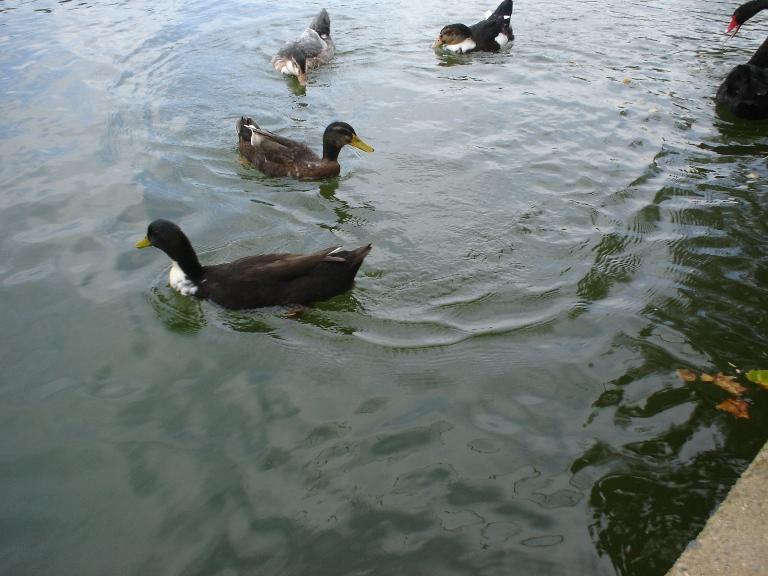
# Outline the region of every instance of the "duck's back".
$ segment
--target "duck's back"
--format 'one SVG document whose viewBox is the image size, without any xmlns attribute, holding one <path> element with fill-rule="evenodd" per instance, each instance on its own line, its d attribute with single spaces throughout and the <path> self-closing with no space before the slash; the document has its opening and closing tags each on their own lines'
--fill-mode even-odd
<svg viewBox="0 0 768 576">
<path fill-rule="evenodd" d="M 509 28 L 508 20 L 500 15 L 493 14 L 486 19 L 476 23 L 470 27 L 472 38 L 476 45 L 476 50 L 489 51 L 495 51 L 505 44 L 509 39 L 505 31 Z"/>
<path fill-rule="evenodd" d="M 272 254 L 246 257 L 229 263 L 205 267 L 205 281 L 200 284 L 197 296 L 210 299 L 219 304 L 228 308 L 240 309 L 291 304 L 304 304 L 332 297 L 349 289 L 360 266 L 371 248 L 369 244 L 349 252 L 331 248 L 308 255 L 286 254 Z"/>
<path fill-rule="evenodd" d="M 239 152 L 258 169 L 269 176 L 296 176 L 294 173 L 298 167 L 309 165 L 319 162 L 320 158 L 305 144 L 279 136 L 267 131 L 259 129 L 250 140 L 240 135 L 239 140 Z"/>
<path fill-rule="evenodd" d="M 315 18 L 308 28 L 296 39 L 285 44 L 271 60 L 278 72 L 298 51 L 306 61 L 307 68 L 315 68 L 330 61 L 335 54 L 335 44 L 330 35 L 330 18 L 324 8 Z"/>
</svg>

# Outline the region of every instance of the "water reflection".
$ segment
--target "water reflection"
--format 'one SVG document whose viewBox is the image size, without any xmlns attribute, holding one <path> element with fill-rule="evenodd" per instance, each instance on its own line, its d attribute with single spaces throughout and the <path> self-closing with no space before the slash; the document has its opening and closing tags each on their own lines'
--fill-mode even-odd
<svg viewBox="0 0 768 576">
<path fill-rule="evenodd" d="M 619 374 L 595 401 L 587 426 L 611 417 L 618 428 L 613 438 L 602 437 L 572 463 L 571 471 L 577 484 L 592 485 L 590 499 L 594 520 L 589 530 L 599 553 L 607 556 L 621 575 L 663 574 L 704 524 L 714 507 L 765 441 L 760 426 L 767 416 L 762 396 L 754 389 L 746 395 L 752 400 L 753 420 L 741 421 L 715 408 L 728 394 L 711 385 L 681 383 L 674 372 L 685 356 L 695 370 L 736 374 L 734 367 L 756 368 L 761 358 L 768 364 L 764 346 L 768 302 L 758 276 L 767 264 L 768 235 L 762 223 L 768 215 L 749 179 L 730 165 L 724 171 L 721 155 L 763 155 L 766 144 L 753 126 L 718 121 L 716 138 L 691 148 L 691 152 L 656 157 L 663 174 L 671 174 L 654 195 L 653 227 L 643 233 L 658 237 L 666 246 L 672 263 L 661 271 L 643 258 L 632 229 L 607 233 L 596 246 L 593 267 L 579 284 L 579 296 L 589 301 L 616 299 L 623 283 L 632 282 L 637 272 L 662 273 L 674 284 L 655 284 L 654 295 L 640 312 L 649 323 L 616 339 L 608 355 L 631 346 L 639 355 L 631 367 Z"/>
<path fill-rule="evenodd" d="M 308 86 L 304 86 L 299 82 L 297 76 L 290 75 L 285 78 L 285 82 L 289 90 L 293 95 L 298 96 L 306 96 Z"/>
<path fill-rule="evenodd" d="M 738 421 L 714 408 L 722 392 L 678 382 L 674 369 L 766 368 L 766 232 L 764 124 L 730 123 L 713 112 L 712 95 L 729 67 L 708 34 L 723 24 L 709 7 L 657 2 L 582 2 L 576 16 L 562 0 L 546 11 L 523 5 L 514 54 L 435 55 L 426 43 L 440 25 L 443 6 L 396 1 L 384 12 L 362 2 L 351 11 L 337 3 L 345 47 L 304 95 L 294 95 L 270 67 L 271 39 L 295 34 L 292 7 L 282 3 L 203 2 L 99 3 L 79 12 L 42 0 L 3 5 L 2 70 L 9 89 L 2 126 L 2 222 L 4 331 L 0 450 L 4 456 L 0 487 L 8 502 L 26 503 L 2 517 L 7 546 L 0 553 L 0 572 L 12 574 L 153 573 L 406 574 L 662 574 L 767 435 L 764 393 L 750 395 L 752 421 Z M 206 263 L 258 252 L 307 251 L 336 243 L 375 243 L 378 270 L 366 264 L 353 291 L 286 318 L 286 309 L 233 312 L 171 292 L 153 264 L 125 259 L 126 241 L 155 217 L 169 217 L 196 231 Z M 233 120 L 250 109 L 274 131 L 304 138 L 316 151 L 329 117 L 345 118 L 377 135 L 378 153 L 361 162 L 345 151 L 342 177 L 316 184 L 266 176 L 238 162 Z M 115 517 L 137 528 L 115 534 Z"/>
<path fill-rule="evenodd" d="M 340 177 L 335 177 L 324 182 L 319 185 L 319 192 L 320 196 L 333 202 L 333 208 L 336 218 L 335 224 L 331 225 L 323 223 L 319 227 L 332 231 L 337 231 L 346 223 L 354 220 L 354 209 L 349 203 L 335 195 L 340 183 Z"/>
<path fill-rule="evenodd" d="M 157 318 L 171 331 L 183 334 L 193 334 L 198 332 L 207 324 L 200 300 L 179 294 L 168 286 L 160 287 L 151 287 L 149 300 L 155 312 Z"/>
<path fill-rule="evenodd" d="M 472 64 L 473 54 L 460 54 L 445 50 L 434 50 L 438 61 L 437 65 L 441 67 L 448 67 Z"/>
<path fill-rule="evenodd" d="M 319 185 L 319 194 L 324 198 L 330 200 L 335 198 L 335 194 L 339 187 L 340 182 L 341 178 L 338 176 L 322 181 Z"/>
<path fill-rule="evenodd" d="M 241 311 L 229 310 L 221 308 L 217 315 L 217 319 L 225 326 L 237 332 L 252 333 L 259 333 L 268 334 L 279 339 L 280 337 L 275 328 L 269 321 L 272 315 L 267 312 L 252 310 Z M 273 313 L 281 311 L 283 309 L 275 308 L 269 308 Z"/>
</svg>

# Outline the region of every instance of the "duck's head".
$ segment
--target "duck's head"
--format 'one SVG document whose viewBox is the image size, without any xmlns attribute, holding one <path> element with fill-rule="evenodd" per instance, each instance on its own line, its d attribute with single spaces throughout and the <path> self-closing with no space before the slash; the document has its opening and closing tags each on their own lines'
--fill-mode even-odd
<svg viewBox="0 0 768 576">
<path fill-rule="evenodd" d="M 733 13 L 731 21 L 726 31 L 728 33 L 733 37 L 737 34 L 741 26 L 742 25 L 756 14 L 766 7 L 766 3 L 765 0 L 752 0 L 740 6 Z"/>
<path fill-rule="evenodd" d="M 330 37 L 330 18 L 324 7 L 311 23 L 310 28 L 316 31 L 320 37 L 324 39 Z"/>
<path fill-rule="evenodd" d="M 243 116 L 236 122 L 236 130 L 240 139 L 245 141 L 251 142 L 254 133 L 253 129 L 258 127 L 252 118 Z"/>
<path fill-rule="evenodd" d="M 151 246 L 159 249 L 166 253 L 173 260 L 178 261 L 183 259 L 184 255 L 193 250 L 188 239 L 181 229 L 174 223 L 168 220 L 162 219 L 157 219 L 149 224 L 145 238 L 135 244 L 136 248 L 144 249 Z"/>
<path fill-rule="evenodd" d="M 176 224 L 164 219 L 157 219 L 149 224 L 145 238 L 134 244 L 136 248 L 146 248 L 150 246 L 156 247 L 164 252 L 179 265 L 185 274 L 194 281 L 200 280 L 204 273 L 196 254 L 188 238 Z"/>
<path fill-rule="evenodd" d="M 297 46 L 295 45 L 290 48 L 288 55 L 290 58 L 289 66 L 293 68 L 293 73 L 297 76 L 299 84 L 302 86 L 306 86 L 307 82 L 307 67 L 306 56 L 302 50 Z"/>
<path fill-rule="evenodd" d="M 459 44 L 470 38 L 471 38 L 471 31 L 468 26 L 461 24 L 451 24 L 442 28 L 437 38 L 431 48 L 437 48 L 444 45 L 450 45 Z"/>
<path fill-rule="evenodd" d="M 374 148 L 367 144 L 359 138 L 351 125 L 343 122 L 333 122 L 326 127 L 323 137 L 323 158 L 335 161 L 338 157 L 339 152 L 343 146 L 348 145 L 352 146 L 366 152 L 373 152 Z"/>
</svg>

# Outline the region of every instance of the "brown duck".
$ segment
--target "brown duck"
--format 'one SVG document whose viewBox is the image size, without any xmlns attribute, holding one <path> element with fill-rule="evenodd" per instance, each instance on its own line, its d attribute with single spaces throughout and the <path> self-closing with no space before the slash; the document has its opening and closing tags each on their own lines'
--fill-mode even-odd
<svg viewBox="0 0 768 576">
<path fill-rule="evenodd" d="M 373 148 L 361 140 L 349 124 L 342 122 L 333 122 L 327 126 L 323 135 L 323 154 L 321 158 L 305 144 L 275 134 L 261 128 L 249 117 L 241 117 L 236 124 L 239 141 L 239 152 L 261 172 L 271 176 L 287 176 L 299 179 L 314 180 L 337 176 L 340 172 L 338 157 L 342 147 L 347 144 L 366 152 L 374 152 Z"/>
</svg>

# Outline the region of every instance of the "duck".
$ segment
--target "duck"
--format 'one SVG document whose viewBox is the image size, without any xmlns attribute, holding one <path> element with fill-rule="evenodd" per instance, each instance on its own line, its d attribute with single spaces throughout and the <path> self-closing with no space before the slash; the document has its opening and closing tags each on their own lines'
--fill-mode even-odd
<svg viewBox="0 0 768 576">
<path fill-rule="evenodd" d="M 235 123 L 239 141 L 239 151 L 252 165 L 265 174 L 272 176 L 285 176 L 305 180 L 316 180 L 336 176 L 341 172 L 338 158 L 340 151 L 346 144 L 366 152 L 374 152 L 373 148 L 358 137 L 352 126 L 344 122 L 334 121 L 327 126 L 323 135 L 323 153 L 321 158 L 303 143 L 279 136 L 259 127 L 252 118 L 243 116 Z"/>
<path fill-rule="evenodd" d="M 725 108 L 737 117 L 749 120 L 756 120 L 768 118 L 768 37 L 746 64 L 740 64 L 734 67 L 719 87 L 716 96 L 716 103 Z M 734 11 L 726 33 L 730 33 L 732 37 L 736 35 L 743 24 L 758 13 L 768 7 L 768 0 L 752 0 L 740 6 Z"/>
<path fill-rule="evenodd" d="M 335 44 L 330 35 L 330 17 L 324 7 L 313 20 L 307 29 L 295 40 L 287 42 L 270 61 L 277 72 L 287 75 L 297 76 L 300 86 L 307 86 L 307 71 L 318 67 L 329 62 L 335 56 Z"/>
<path fill-rule="evenodd" d="M 513 0 L 503 0 L 494 12 L 486 11 L 486 18 L 470 26 L 463 24 L 451 24 L 443 27 L 432 47 L 445 49 L 460 54 L 478 51 L 497 51 L 514 39 L 510 24 L 513 7 Z"/>
<path fill-rule="evenodd" d="M 173 262 L 169 275 L 170 286 L 182 295 L 210 300 L 223 307 L 231 309 L 245 309 L 285 305 L 302 305 L 330 298 L 350 289 L 363 261 L 372 248 L 370 244 L 348 251 L 336 246 L 308 254 L 277 253 L 247 256 L 231 262 L 202 266 L 188 238 L 177 224 L 165 219 L 157 219 L 150 223 L 145 237 L 134 245 L 141 249 L 152 246 L 165 252 Z"/>
</svg>

